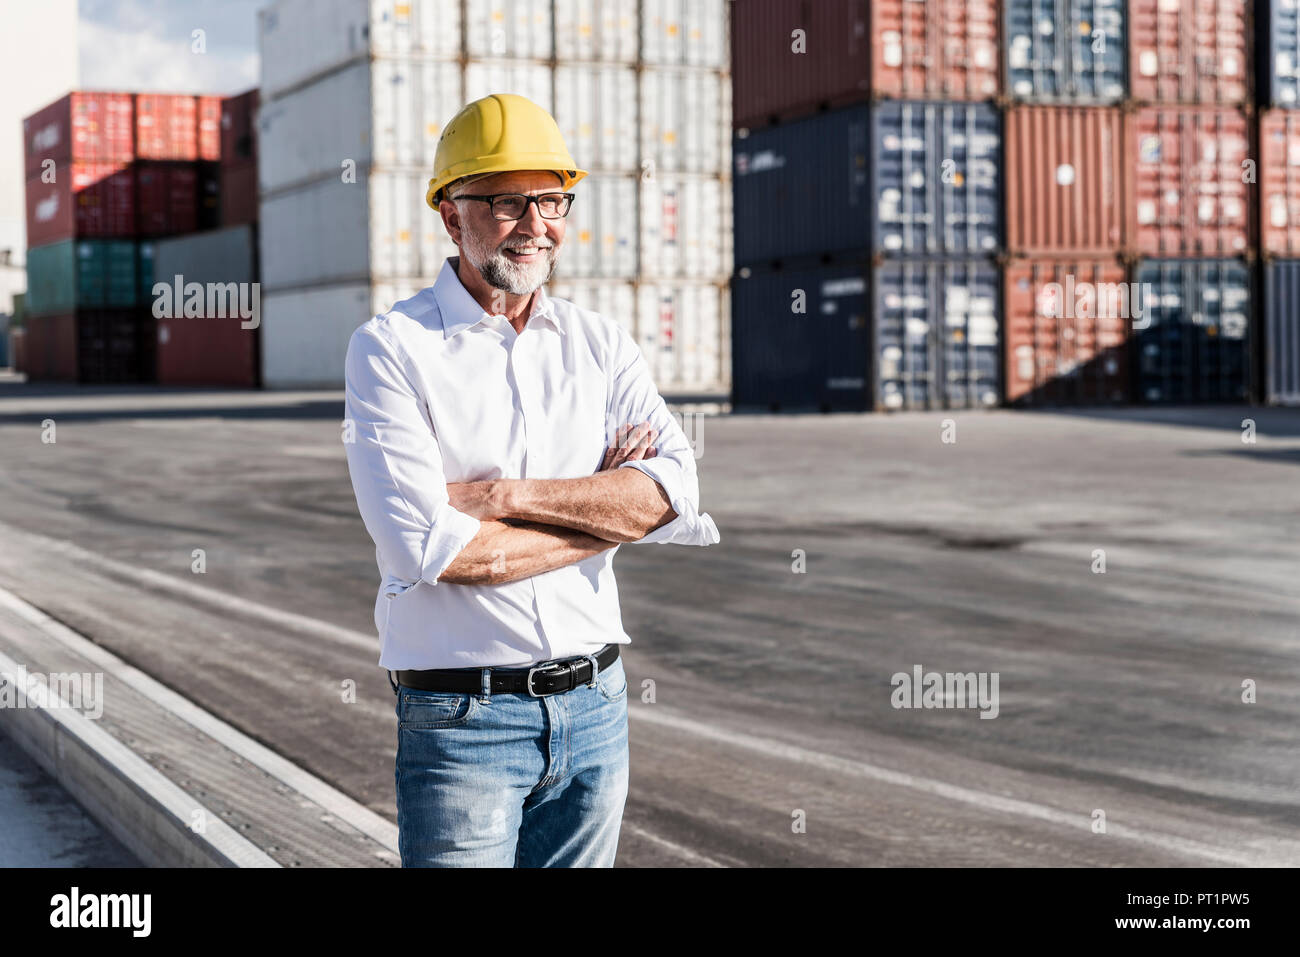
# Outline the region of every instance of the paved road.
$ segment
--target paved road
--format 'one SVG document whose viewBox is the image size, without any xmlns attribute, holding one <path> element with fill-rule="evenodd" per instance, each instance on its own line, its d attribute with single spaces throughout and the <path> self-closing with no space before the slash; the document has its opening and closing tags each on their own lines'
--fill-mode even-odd
<svg viewBox="0 0 1300 957">
<path fill-rule="evenodd" d="M 1216 407 L 1081 414 L 913 413 L 888 416 L 735 416 L 706 419 L 700 463 L 703 505 L 717 521 L 723 542 L 708 548 L 624 546 L 616 560 L 629 646 L 632 775 L 619 866 L 1021 865 L 1156 866 L 1300 863 L 1300 520 L 1300 411 Z M 395 717 L 370 618 L 375 582 L 372 546 L 357 515 L 339 442 L 339 394 L 83 392 L 0 384 L 0 583 L 393 820 Z M 974 708 L 893 708 L 891 676 L 922 671 L 998 674 L 998 717 L 988 721 Z M 281 608 L 335 626 L 318 632 L 269 621 L 261 608 Z M 358 704 L 340 703 L 342 680 L 358 682 Z M 191 574 L 193 549 L 206 551 L 206 574 Z M 1242 418 L 1256 421 L 1256 442 L 1242 442 Z M 43 419 L 55 420 L 57 442 L 41 442 Z M 1242 681 L 1256 682 L 1257 702 L 1242 703 Z M 956 420 L 956 442 L 943 442 L 943 418 Z"/>
</svg>

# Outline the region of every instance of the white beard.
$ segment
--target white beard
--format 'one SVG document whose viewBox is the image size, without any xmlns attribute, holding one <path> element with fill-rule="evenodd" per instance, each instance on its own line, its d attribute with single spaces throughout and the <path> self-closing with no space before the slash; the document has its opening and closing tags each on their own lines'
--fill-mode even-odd
<svg viewBox="0 0 1300 957">
<path fill-rule="evenodd" d="M 467 228 L 463 233 L 462 249 L 470 264 L 478 270 L 485 281 L 493 287 L 514 295 L 524 296 L 529 295 L 550 279 L 555 267 L 559 244 L 543 249 L 541 257 L 535 263 L 520 263 L 511 260 L 503 251 L 507 246 L 524 245 L 522 241 L 511 237 L 495 248 L 482 242 Z M 549 242 L 549 238 L 537 242 Z"/>
</svg>

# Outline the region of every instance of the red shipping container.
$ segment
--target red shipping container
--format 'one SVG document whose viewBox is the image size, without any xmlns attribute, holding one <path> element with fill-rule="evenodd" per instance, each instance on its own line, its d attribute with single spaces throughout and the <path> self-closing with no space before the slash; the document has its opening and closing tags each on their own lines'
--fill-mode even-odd
<svg viewBox="0 0 1300 957">
<path fill-rule="evenodd" d="M 134 176 L 130 167 L 124 164 L 85 164 L 75 163 L 56 169 L 56 182 L 45 183 L 40 176 L 29 179 L 26 184 L 27 242 L 29 246 L 40 246 L 70 238 L 129 238 L 135 235 Z"/>
<path fill-rule="evenodd" d="M 23 120 L 26 173 L 28 179 L 41 173 L 43 160 L 50 159 L 61 165 L 70 162 L 93 163 L 127 163 L 133 159 L 133 102 L 131 94 L 100 92 L 74 92 L 47 106 Z"/>
<path fill-rule="evenodd" d="M 1022 405 L 1065 404 L 1099 404 L 1131 401 L 1128 348 L 1131 324 L 1126 269 L 1116 260 L 1043 259 L 1032 262 L 1014 261 L 1006 267 L 1003 332 L 1005 345 L 1005 395 L 1007 402 Z"/>
<path fill-rule="evenodd" d="M 1007 109 L 1005 116 L 1007 242 L 1013 255 L 1114 255 L 1123 249 L 1129 236 L 1127 128 L 1120 108 L 1114 107 L 1020 105 Z"/>
<path fill-rule="evenodd" d="M 136 157 L 144 159 L 196 161 L 198 153 L 197 97 L 189 95 L 142 93 L 135 96 L 136 143 Z"/>
<path fill-rule="evenodd" d="M 199 201 L 197 171 L 193 163 L 175 163 L 140 161 L 135 164 L 137 215 L 137 233 L 140 237 L 169 235 L 196 231 Z"/>
<path fill-rule="evenodd" d="M 258 193 L 257 168 L 255 163 L 246 163 L 238 165 L 222 165 L 219 193 L 221 210 L 220 221 L 221 226 L 243 225 L 256 222 L 258 218 Z"/>
<path fill-rule="evenodd" d="M 259 99 L 259 91 L 255 88 L 242 94 L 224 99 L 221 106 L 221 159 L 223 164 L 237 165 L 256 162 L 256 115 Z"/>
<path fill-rule="evenodd" d="M 996 0 L 878 0 L 870 5 L 872 48 L 871 92 L 875 96 L 915 99 L 974 100 L 994 98 L 999 88 L 999 32 Z"/>
<path fill-rule="evenodd" d="M 188 385 L 256 387 L 258 362 L 257 355 L 258 329 L 242 329 L 240 318 L 191 318 L 158 318 L 156 357 L 157 383 L 169 385 Z"/>
<path fill-rule="evenodd" d="M 24 326 L 24 370 L 29 381 L 53 381 L 78 382 L 78 321 L 75 313 L 35 317 L 27 316 Z"/>
<path fill-rule="evenodd" d="M 1264 254 L 1284 257 L 1300 257 L 1300 111 L 1277 109 L 1264 112 L 1260 117 L 1260 146 L 1259 181 L 1261 204 L 1260 217 L 1261 247 Z"/>
<path fill-rule="evenodd" d="M 1133 148 L 1131 181 L 1132 201 L 1135 206 L 1133 245 L 1141 255 L 1155 257 L 1205 256 L 1212 257 L 1244 255 L 1250 246 L 1250 204 L 1243 163 L 1250 157 L 1249 122 L 1243 111 L 1231 108 L 1191 107 L 1145 107 L 1131 115 Z"/>
<path fill-rule="evenodd" d="M 1248 56 L 1247 0 L 1129 0 L 1130 89 L 1133 100 L 1148 103 L 1243 105 L 1248 101 L 1250 60 Z"/>
<path fill-rule="evenodd" d="M 222 132 L 221 128 L 222 106 L 222 98 L 215 96 L 198 96 L 196 100 L 198 149 L 199 160 L 217 161 L 221 159 Z"/>
<path fill-rule="evenodd" d="M 869 93 L 869 14 L 867 0 L 742 0 L 731 5 L 731 29 L 733 92 L 733 124 L 736 128 L 767 125 L 776 120 L 790 118 L 865 99 Z"/>
</svg>

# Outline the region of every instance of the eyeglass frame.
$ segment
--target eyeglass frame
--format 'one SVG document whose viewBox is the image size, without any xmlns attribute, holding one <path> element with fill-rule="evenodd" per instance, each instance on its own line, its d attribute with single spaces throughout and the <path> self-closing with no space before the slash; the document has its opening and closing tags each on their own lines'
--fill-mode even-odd
<svg viewBox="0 0 1300 957">
<path fill-rule="evenodd" d="M 577 194 L 566 192 L 553 191 L 536 195 L 510 192 L 480 195 L 469 195 L 463 194 L 451 197 L 453 201 L 464 199 L 478 200 L 489 203 L 489 209 L 495 221 L 519 221 L 528 214 L 529 205 L 536 204 L 541 218 L 551 221 L 567 218 Z M 508 196 L 516 196 L 525 198 L 524 209 L 518 217 L 500 219 L 495 214 L 495 200 Z M 547 216 L 541 212 L 540 199 L 549 196 L 563 196 L 568 202 L 564 213 L 553 217 Z"/>
</svg>

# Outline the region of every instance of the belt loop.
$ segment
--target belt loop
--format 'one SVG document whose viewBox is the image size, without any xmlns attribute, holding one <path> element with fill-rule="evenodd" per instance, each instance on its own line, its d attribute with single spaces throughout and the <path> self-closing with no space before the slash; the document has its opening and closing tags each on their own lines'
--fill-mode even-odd
<svg viewBox="0 0 1300 957">
<path fill-rule="evenodd" d="M 491 694 L 491 678 L 490 680 L 491 669 L 487 667 L 481 668 L 481 690 L 480 701 L 484 704 L 488 704 Z"/>
<path fill-rule="evenodd" d="M 392 677 L 392 673 L 390 670 L 386 670 L 386 674 L 391 685 L 395 696 L 399 695 L 399 687 Z"/>
</svg>

